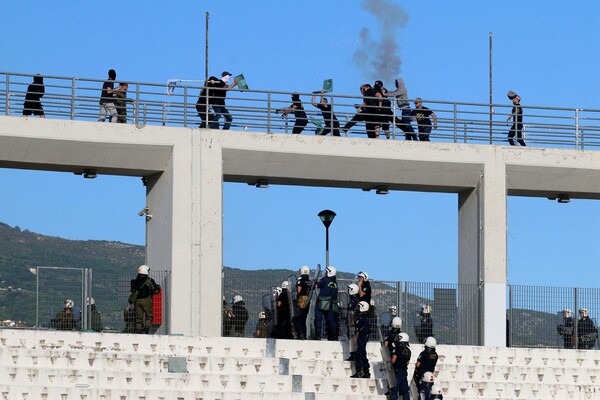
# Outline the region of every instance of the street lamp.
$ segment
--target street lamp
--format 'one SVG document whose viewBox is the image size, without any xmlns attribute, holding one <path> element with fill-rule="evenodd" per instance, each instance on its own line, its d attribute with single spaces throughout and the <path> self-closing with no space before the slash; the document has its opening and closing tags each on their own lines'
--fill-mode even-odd
<svg viewBox="0 0 600 400">
<path fill-rule="evenodd" d="M 333 221 L 336 215 L 336 213 L 330 210 L 322 210 L 318 215 L 326 229 L 326 269 L 329 265 L 329 227 Z"/>
</svg>

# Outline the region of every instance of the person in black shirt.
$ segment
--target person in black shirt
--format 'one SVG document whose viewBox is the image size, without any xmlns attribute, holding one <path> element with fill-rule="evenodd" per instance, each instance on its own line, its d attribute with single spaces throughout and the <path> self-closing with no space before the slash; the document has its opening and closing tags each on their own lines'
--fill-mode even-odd
<svg viewBox="0 0 600 400">
<path fill-rule="evenodd" d="M 361 121 L 365 122 L 367 134 L 369 138 L 377 138 L 381 124 L 379 120 L 379 110 L 382 106 L 382 95 L 373 89 L 369 83 L 362 85 L 360 89 L 363 96 L 363 104 L 357 107 L 358 112 L 355 115 L 342 129 L 346 134 L 357 122 Z"/>
<path fill-rule="evenodd" d="M 313 94 L 311 103 L 315 107 L 321 110 L 325 125 L 325 127 L 320 133 L 320 135 L 326 135 L 332 132 L 333 136 L 340 136 L 339 130 L 340 126 L 339 122 L 333 112 L 332 107 L 328 102 L 324 95 L 324 91 L 322 89 L 320 103 L 316 103 L 316 95 Z"/>
<path fill-rule="evenodd" d="M 208 90 L 209 82 L 215 82 L 219 80 L 217 77 L 211 76 L 204 85 L 206 85 L 201 91 L 198 99 L 196 105 L 196 109 L 199 116 L 202 121 L 198 128 L 207 128 L 207 121 L 213 121 L 214 116 L 210 110 L 210 104 L 208 100 Z"/>
<path fill-rule="evenodd" d="M 434 118 L 433 119 L 433 129 L 437 129 L 437 117 L 435 113 L 428 108 L 423 106 L 423 102 L 421 98 L 415 98 L 415 108 L 411 112 L 412 119 L 417 121 L 418 126 L 419 138 L 420 141 L 430 141 L 429 138 L 432 128 L 432 123 L 430 117 Z"/>
<path fill-rule="evenodd" d="M 292 130 L 292 134 L 300 134 L 304 129 L 308 123 L 308 119 L 298 93 L 291 94 L 292 104 L 282 110 L 282 116 L 289 115 L 287 114 L 293 113 L 295 117 L 295 122 L 294 126 Z"/>
<path fill-rule="evenodd" d="M 229 84 L 227 83 L 231 77 L 231 73 L 223 70 L 221 79 L 209 79 L 206 86 L 209 87 L 209 102 L 214 112 L 213 116 L 211 117 L 210 128 L 213 129 L 219 129 L 219 120 L 222 115 L 225 120 L 222 130 L 229 130 L 233 119 L 225 105 L 225 101 L 227 90 L 237 86 L 237 78 L 234 78 L 233 83 Z"/>
<path fill-rule="evenodd" d="M 400 395 L 403 400 L 410 400 L 410 389 L 408 383 L 408 366 L 412 354 L 409 345 L 409 336 L 405 333 L 399 333 L 394 340 L 391 352 L 391 362 L 394 369 L 396 380 L 396 386 L 390 390 L 390 400 L 397 400 Z"/>
<path fill-rule="evenodd" d="M 309 295 L 312 288 L 312 283 L 309 276 L 310 270 L 308 266 L 303 266 L 300 270 L 301 277 L 296 281 L 297 301 L 297 314 L 292 319 L 295 330 L 296 331 L 297 339 L 303 340 L 307 338 L 307 332 L 306 321 L 308 316 L 310 304 L 309 303 Z"/>
<path fill-rule="evenodd" d="M 513 107 L 511 113 L 507 119 L 508 122 L 512 117 L 513 121 L 513 124 L 510 129 L 508 135 L 508 141 L 510 145 L 514 146 L 515 144 L 514 138 L 516 135 L 518 143 L 522 146 L 526 146 L 525 142 L 523 138 L 523 111 L 520 102 L 521 98 L 514 91 L 509 91 L 507 95 L 509 99 L 513 101 Z"/>
<path fill-rule="evenodd" d="M 563 343 L 565 349 L 572 349 L 574 346 L 575 328 L 571 310 L 567 309 L 563 309 L 562 314 L 563 322 L 557 326 L 557 333 L 563 337 Z"/>
<path fill-rule="evenodd" d="M 100 100 L 99 103 L 101 108 L 100 113 L 100 117 L 98 121 L 103 123 L 106 119 L 107 112 L 110 116 L 110 123 L 116 123 L 118 115 L 116 107 L 114 103 L 114 85 L 116 78 L 116 72 L 113 68 L 108 71 L 108 80 L 103 83 Z"/>
<path fill-rule="evenodd" d="M 415 330 L 419 343 L 423 343 L 428 337 L 433 336 L 433 323 L 431 315 L 431 306 L 426 304 L 422 306 L 419 316 L 420 316 L 420 324 L 415 326 Z"/>
<path fill-rule="evenodd" d="M 416 362 L 414 372 L 413 379 L 418 387 L 421 385 L 423 375 L 427 372 L 434 373 L 435 368 L 438 360 L 438 355 L 435 348 L 437 344 L 436 340 L 432 337 L 428 337 L 425 341 L 425 349 L 419 355 Z"/>
<path fill-rule="evenodd" d="M 391 102 L 387 96 L 387 89 L 383 86 L 383 82 L 381 80 L 377 80 L 374 84 L 373 89 L 380 94 L 382 98 L 381 102 L 381 106 L 378 111 L 379 115 L 379 121 L 381 125 L 381 130 L 383 130 L 385 134 L 387 139 L 390 139 L 390 134 L 389 130 L 390 126 L 394 119 L 393 112 L 391 106 Z"/>
<path fill-rule="evenodd" d="M 593 321 L 589 317 L 589 312 L 587 308 L 582 308 L 579 310 L 580 318 L 577 324 L 577 349 L 590 349 L 594 348 L 598 333 Z"/>
<path fill-rule="evenodd" d="M 41 118 L 45 118 L 43 108 L 41 102 L 41 97 L 43 97 L 45 93 L 45 88 L 42 75 L 35 75 L 33 78 L 33 83 L 28 86 L 28 87 L 23 106 L 23 115 L 26 116 L 35 115 Z"/>
</svg>

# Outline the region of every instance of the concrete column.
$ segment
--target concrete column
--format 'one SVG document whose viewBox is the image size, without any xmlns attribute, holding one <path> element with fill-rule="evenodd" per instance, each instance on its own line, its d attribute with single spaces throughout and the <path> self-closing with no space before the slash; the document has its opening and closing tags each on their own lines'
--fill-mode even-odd
<svg viewBox="0 0 600 400">
<path fill-rule="evenodd" d="M 479 288 L 478 305 L 474 304 L 475 300 L 465 305 L 462 310 L 466 310 L 461 323 L 468 344 L 477 344 L 489 346 L 505 346 L 506 278 L 506 196 L 506 171 L 504 162 L 495 150 L 485 162 L 483 174 L 477 188 L 459 193 L 459 283 Z M 478 327 L 468 328 L 468 320 L 476 321 L 478 311 L 480 323 Z"/>
</svg>

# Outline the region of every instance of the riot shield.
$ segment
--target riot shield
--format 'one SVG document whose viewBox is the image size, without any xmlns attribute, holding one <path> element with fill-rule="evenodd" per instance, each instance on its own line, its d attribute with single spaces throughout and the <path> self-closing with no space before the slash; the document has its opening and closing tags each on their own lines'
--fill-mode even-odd
<svg viewBox="0 0 600 400">
<path fill-rule="evenodd" d="M 387 335 L 387 333 L 391 327 L 392 315 L 390 312 L 383 312 L 379 315 L 379 319 L 381 330 L 381 332 Z"/>
<path fill-rule="evenodd" d="M 268 325 L 268 335 L 269 337 L 272 331 L 273 331 L 275 326 L 274 323 L 274 315 L 275 313 L 272 307 L 272 294 L 267 294 L 262 297 L 262 302 L 263 310 L 265 313 L 265 317 L 267 321 Z"/>
<path fill-rule="evenodd" d="M 312 303 L 313 295 L 316 290 L 316 285 L 320 275 L 321 269 L 321 265 L 317 263 L 311 282 L 312 282 L 311 289 L 308 295 L 309 313 L 308 319 L 311 321 L 314 321 L 314 313 L 315 307 Z M 315 332 L 313 323 L 307 323 L 307 333 L 308 337 L 313 337 Z"/>
<path fill-rule="evenodd" d="M 349 299 L 348 294 L 344 292 L 340 294 L 338 291 L 339 314 L 339 319 L 338 323 L 339 329 L 339 336 L 344 338 L 344 336 L 349 338 L 348 313 L 348 305 Z"/>
<path fill-rule="evenodd" d="M 278 296 L 277 287 L 271 287 L 271 307 L 272 313 L 273 319 L 272 317 L 273 325 L 273 330 L 270 332 L 273 332 L 278 323 L 277 318 L 277 300 Z"/>
<path fill-rule="evenodd" d="M 290 318 L 291 320 L 299 314 L 298 309 L 298 296 L 296 287 L 297 279 L 296 275 L 290 275 L 287 279 L 289 283 L 289 296 Z"/>
<path fill-rule="evenodd" d="M 388 347 L 384 345 L 384 341 L 385 337 L 382 330 L 380 325 L 379 329 L 380 349 L 383 362 L 381 371 L 384 371 L 387 377 L 388 385 L 389 388 L 392 388 L 396 386 L 396 380 L 395 376 L 394 369 L 391 362 L 391 358 Z"/>
</svg>

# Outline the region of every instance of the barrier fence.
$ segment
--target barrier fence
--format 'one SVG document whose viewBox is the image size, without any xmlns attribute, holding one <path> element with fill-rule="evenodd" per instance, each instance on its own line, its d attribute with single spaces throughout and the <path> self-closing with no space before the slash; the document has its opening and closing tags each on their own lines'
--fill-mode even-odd
<svg viewBox="0 0 600 400">
<path fill-rule="evenodd" d="M 371 321 L 370 341 L 380 340 L 376 328 L 382 325 L 387 330 L 394 314 L 403 319 L 403 331 L 409 334 L 412 343 L 422 342 L 421 330 L 424 306 L 429 308 L 433 334 L 439 344 L 480 345 L 479 328 L 480 324 L 479 301 L 484 287 L 473 284 L 453 284 L 383 281 L 371 280 L 374 311 Z M 571 310 L 574 323 L 571 335 L 573 348 L 585 348 L 578 341 L 577 337 L 595 337 L 587 348 L 598 349 L 596 323 L 600 310 L 600 289 L 593 289 L 508 285 L 506 319 L 507 345 L 514 347 L 555 348 L 570 348 L 564 338 L 568 334 L 562 314 L 563 310 Z M 255 337 L 259 313 L 264 312 L 266 307 L 274 308 L 272 290 L 296 275 L 293 271 L 270 270 L 248 271 L 224 268 L 223 282 L 224 294 L 229 308 L 234 295 L 242 296 L 249 314 L 249 319 L 245 326 L 244 337 Z M 350 283 L 356 283 L 355 278 L 348 274 L 338 273 L 339 302 L 342 306 L 347 304 L 347 288 Z M 579 308 L 587 308 L 594 330 L 581 331 L 577 324 Z M 353 333 L 353 329 L 347 322 L 347 315 L 341 306 L 338 322 L 340 339 L 348 336 L 348 332 Z M 309 332 L 313 331 L 316 297 L 314 295 L 307 323 Z M 498 326 L 504 327 L 504 321 L 499 321 Z M 265 304 L 263 298 L 270 299 Z"/>
<path fill-rule="evenodd" d="M 429 136 L 432 141 L 506 145 L 511 122 L 506 121 L 511 114 L 512 104 L 492 104 L 425 100 L 425 105 L 437 114 L 438 126 Z M 523 134 L 528 146 L 551 147 L 582 149 L 594 149 L 600 145 L 600 109 L 558 108 L 523 105 Z M 140 125 L 146 124 L 197 128 L 202 122 L 195 105 L 203 87 L 182 82 L 170 89 L 166 84 L 127 82 L 129 86 L 125 108 L 128 112 L 128 122 Z M 226 99 L 228 109 L 232 116 L 232 129 L 274 133 L 291 133 L 294 120 L 293 114 L 285 115 L 281 111 L 292 104 L 291 92 L 241 89 L 229 89 Z M 90 121 L 97 121 L 99 116 L 99 97 L 104 80 L 54 76 L 44 76 L 45 94 L 42 99 L 45 115 L 50 118 Z M 33 75 L 20 73 L 0 72 L 0 113 L 9 116 L 22 115 L 24 99 Z M 363 97 L 338 95 L 326 92 L 325 97 L 331 106 L 342 127 L 356 115 L 357 108 L 363 101 Z M 321 112 L 311 104 L 313 93 L 298 93 L 304 105 L 308 124 L 303 133 L 319 133 L 326 125 Z M 391 123 L 389 130 L 389 138 L 403 140 L 405 136 L 400 124 Z M 401 117 L 401 110 L 397 106 L 393 98 L 391 107 L 380 110 L 394 117 Z M 355 137 L 366 137 L 365 131 L 360 122 L 346 134 Z M 203 113 L 205 118 L 213 114 L 210 108 Z M 320 102 L 320 94 L 316 94 L 315 102 Z M 380 137 L 385 138 L 383 131 Z"/>
</svg>

